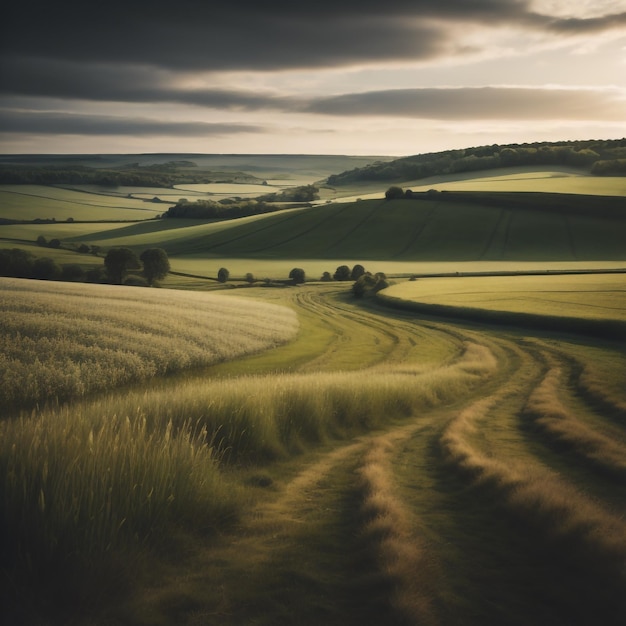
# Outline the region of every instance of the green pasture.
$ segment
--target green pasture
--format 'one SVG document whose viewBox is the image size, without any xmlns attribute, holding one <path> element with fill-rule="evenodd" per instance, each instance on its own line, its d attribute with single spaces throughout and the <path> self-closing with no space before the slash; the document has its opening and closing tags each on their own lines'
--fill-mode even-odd
<svg viewBox="0 0 626 626">
<path fill-rule="evenodd" d="M 440 278 L 428 278 L 396 284 L 385 291 L 385 296 L 416 302 L 466 308 L 553 316 L 626 321 L 626 274 L 582 274 L 584 275 L 494 276 Z"/>
<path fill-rule="evenodd" d="M 372 200 L 341 204 L 331 204 L 234 220 L 184 226 L 164 220 L 161 226 L 126 225 L 99 232 L 98 236 L 87 235 L 91 242 L 109 246 L 123 245 L 133 247 L 160 245 L 172 256 L 180 255 L 209 258 L 310 259 L 416 262 L 533 261 L 549 263 L 559 261 L 571 262 L 618 261 L 626 259 L 626 219 L 594 217 L 594 203 L 586 213 L 557 212 L 533 203 L 526 208 L 510 208 L 504 198 L 501 205 L 433 200 L 404 200 Z M 71 241 L 81 241 L 79 235 Z"/>
<path fill-rule="evenodd" d="M 588 175 L 577 170 L 563 168 L 546 170 L 538 170 L 534 168 L 511 168 L 506 170 L 493 170 L 482 172 L 466 173 L 457 176 L 453 175 L 405 182 L 403 185 L 417 191 L 425 191 L 432 188 L 440 190 L 459 191 L 493 191 L 534 192 L 600 195 L 612 195 L 617 196 L 626 195 L 626 177 L 600 177 Z"/>
<path fill-rule="evenodd" d="M 320 194 L 321 199 L 345 202 L 352 202 L 358 199 L 380 199 L 384 197 L 384 193 L 392 184 L 416 191 L 426 191 L 430 189 L 454 191 L 531 192 L 626 196 L 626 177 L 602 177 L 592 176 L 576 168 L 556 167 L 548 169 L 521 167 L 516 167 L 434 176 L 426 178 L 396 182 L 377 182 L 367 181 L 334 187 L 322 187 Z"/>
<path fill-rule="evenodd" d="M 116 197 L 110 195 L 39 185 L 1 185 L 0 190 L 0 218 L 20 220 L 53 219 L 60 221 L 72 220 L 83 221 L 126 220 L 142 220 L 149 219 L 163 212 L 164 208 L 157 204 L 149 203 L 139 199 Z"/>
</svg>

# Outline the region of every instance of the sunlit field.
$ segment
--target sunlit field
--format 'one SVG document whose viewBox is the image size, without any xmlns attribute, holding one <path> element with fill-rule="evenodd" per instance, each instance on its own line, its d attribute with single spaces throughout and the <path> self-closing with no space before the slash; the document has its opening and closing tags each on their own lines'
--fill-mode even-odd
<svg viewBox="0 0 626 626">
<path fill-rule="evenodd" d="M 285 157 L 197 155 L 198 167 L 210 168 L 219 157 L 234 171 L 250 172 L 271 184 L 108 188 L 0 187 L 0 216 L 56 217 L 55 223 L 0 224 L 0 247 L 21 249 L 86 268 L 103 267 L 103 255 L 111 247 L 164 248 L 172 269 L 156 289 L 0 278 L 0 623 L 30 626 L 81 625 L 98 626 L 361 626 L 368 624 L 395 626 L 622 626 L 626 621 L 626 273 L 626 222 L 623 211 L 624 179 L 585 176 L 567 168 L 515 168 L 402 183 L 405 188 L 534 193 L 453 195 L 432 193 L 418 198 L 383 200 L 386 183 L 323 190 L 320 205 L 231 220 L 148 219 L 182 197 L 265 192 L 276 186 L 319 181 L 347 158 L 296 157 L 300 171 Z M 320 282 L 323 273 L 359 263 L 372 273 L 384 272 L 391 286 L 374 296 L 354 297 L 351 281 Z M 294 267 L 305 269 L 306 283 L 295 286 L 286 280 Z M 35 245 L 39 235 L 62 240 L 58 249 Z M 109 155 L 106 160 L 123 166 L 131 156 Z M 137 222 L 86 222 L 119 219 L 142 213 Z M 328 198 L 353 194 L 352 202 L 325 203 Z M 216 280 L 220 267 L 230 270 L 226 284 Z"/>
<path fill-rule="evenodd" d="M 626 331 L 626 273 L 607 274 L 524 276 L 491 276 L 452 278 L 431 278 L 400 283 L 386 290 L 383 298 L 391 300 L 405 300 L 417 305 L 441 307 L 449 307 L 450 314 L 465 315 L 467 311 L 535 315 L 539 324 L 543 316 L 548 316 L 564 327 L 566 318 L 573 320 L 594 320 L 607 325 L 616 322 L 621 323 Z M 503 315 L 503 321 L 514 319 Z M 493 315 L 488 318 L 493 321 L 498 317 Z"/>
<path fill-rule="evenodd" d="M 68 399 L 183 369 L 202 366 L 273 347 L 292 338 L 297 331 L 297 320 L 290 310 L 258 302 L 227 300 L 210 295 L 167 290 L 159 291 L 103 285 L 56 283 L 0 278 L 0 346 L 1 402 L 5 409 Z"/>
<path fill-rule="evenodd" d="M 149 219 L 163 212 L 163 207 L 137 199 L 99 194 L 39 185 L 0 185 L 0 217 L 17 220 L 52 219 L 63 222 L 69 219 L 89 221 L 141 220 Z"/>
<path fill-rule="evenodd" d="M 626 359 L 623 344 L 570 336 L 445 322 L 349 298 L 346 284 L 273 290 L 255 288 L 213 296 L 197 295 L 207 310 L 255 312 L 263 301 L 295 310 L 301 325 L 297 336 L 271 350 L 150 381 L 5 420 L 0 429 L 4 537 L 14 537 L 3 548 L 16 590 L 3 609 L 34 623 L 44 615 L 93 623 L 240 624 L 256 620 L 264 624 L 328 624 L 384 623 L 497 624 L 621 624 L 623 615 L 623 563 L 626 556 L 623 485 L 626 432 L 624 428 Z M 178 324 L 164 340 L 171 347 L 191 332 L 178 311 Z M 137 305 L 136 289 L 120 288 L 119 315 Z M 219 342 L 219 330 L 202 325 L 192 344 Z M 72 323 L 79 329 L 94 316 L 82 305 Z M 109 302 L 108 288 L 96 285 L 91 300 Z M 179 296 L 155 289 L 159 303 Z M 183 311 L 197 321 L 199 312 L 186 304 Z M 166 322 L 165 317 L 152 320 L 151 332 Z M 39 302 L 31 291 L 24 308 Z M 40 353 L 53 346 L 42 342 Z"/>
</svg>

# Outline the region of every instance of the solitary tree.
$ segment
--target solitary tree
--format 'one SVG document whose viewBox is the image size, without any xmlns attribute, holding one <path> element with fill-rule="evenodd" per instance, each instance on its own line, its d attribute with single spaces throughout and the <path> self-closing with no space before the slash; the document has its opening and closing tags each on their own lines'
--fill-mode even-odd
<svg viewBox="0 0 626 626">
<path fill-rule="evenodd" d="M 331 274 L 327 271 L 324 271 L 321 277 L 321 281 L 326 282 L 328 282 L 332 280 L 332 278 Z"/>
<path fill-rule="evenodd" d="M 402 188 L 397 186 L 390 186 L 385 193 L 385 198 L 388 200 L 395 199 L 399 199 L 404 197 L 404 192 Z"/>
<path fill-rule="evenodd" d="M 140 259 L 143 264 L 143 273 L 149 285 L 153 285 L 156 280 L 164 279 L 170 270 L 170 265 L 167 253 L 162 248 L 151 248 L 141 252 Z"/>
<path fill-rule="evenodd" d="M 305 282 L 305 273 L 304 269 L 300 268 L 294 268 L 289 272 L 289 277 L 294 284 L 301 284 Z"/>
<path fill-rule="evenodd" d="M 104 264 L 110 281 L 116 284 L 121 284 L 129 269 L 139 269 L 141 265 L 137 256 L 131 249 L 124 247 L 119 248 L 112 248 L 108 251 L 104 260 Z"/>
<path fill-rule="evenodd" d="M 245 278 L 245 279 L 249 284 L 253 284 L 255 281 L 254 275 L 251 273 L 246 273 Z"/>
<path fill-rule="evenodd" d="M 226 283 L 228 280 L 230 275 L 229 270 L 223 267 L 218 270 L 217 278 L 220 283 Z"/>
</svg>

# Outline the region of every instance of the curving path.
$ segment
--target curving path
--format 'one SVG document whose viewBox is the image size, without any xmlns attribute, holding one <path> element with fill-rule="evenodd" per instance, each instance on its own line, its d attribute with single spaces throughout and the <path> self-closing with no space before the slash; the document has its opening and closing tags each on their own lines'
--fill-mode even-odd
<svg viewBox="0 0 626 626">
<path fill-rule="evenodd" d="M 554 626 L 625 623 L 626 606 L 626 396 L 582 358 L 580 341 L 420 319 L 415 315 L 352 302 L 335 287 L 294 289 L 294 306 L 318 319 L 332 338 L 296 369 L 302 373 L 362 369 L 364 384 L 373 377 L 413 369 L 416 400 L 411 414 L 349 441 L 337 441 L 287 463 L 270 477 L 250 469 L 251 496 L 255 503 L 237 528 L 195 555 L 195 574 L 187 585 L 205 598 L 190 609 L 157 592 L 151 597 L 167 620 L 192 624 L 407 624 L 476 625 L 538 624 Z M 473 381 L 451 396 L 431 382 L 449 377 L 451 384 L 461 371 Z M 624 346 L 596 345 L 593 350 L 605 351 L 624 365 L 626 361 Z"/>
</svg>

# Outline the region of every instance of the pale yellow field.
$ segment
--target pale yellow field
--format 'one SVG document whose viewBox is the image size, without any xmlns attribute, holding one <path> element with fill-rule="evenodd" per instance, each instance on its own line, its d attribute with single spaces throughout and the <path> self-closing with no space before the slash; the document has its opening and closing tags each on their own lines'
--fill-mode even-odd
<svg viewBox="0 0 626 626">
<path fill-rule="evenodd" d="M 518 312 L 592 319 L 607 319 L 626 320 L 626 274 L 585 274 L 579 275 L 514 276 L 432 278 L 406 282 L 393 286 L 384 292 L 386 296 L 424 303 L 512 312 Z"/>
<path fill-rule="evenodd" d="M 274 347 L 294 337 L 299 326 L 295 314 L 287 308 L 260 302 L 227 298 L 212 294 L 161 289 L 153 290 L 105 285 L 81 284 L 0 278 L 0 373 L 3 383 L 0 393 L 0 404 L 7 406 L 69 398 L 186 368 L 211 364 Z"/>
</svg>

